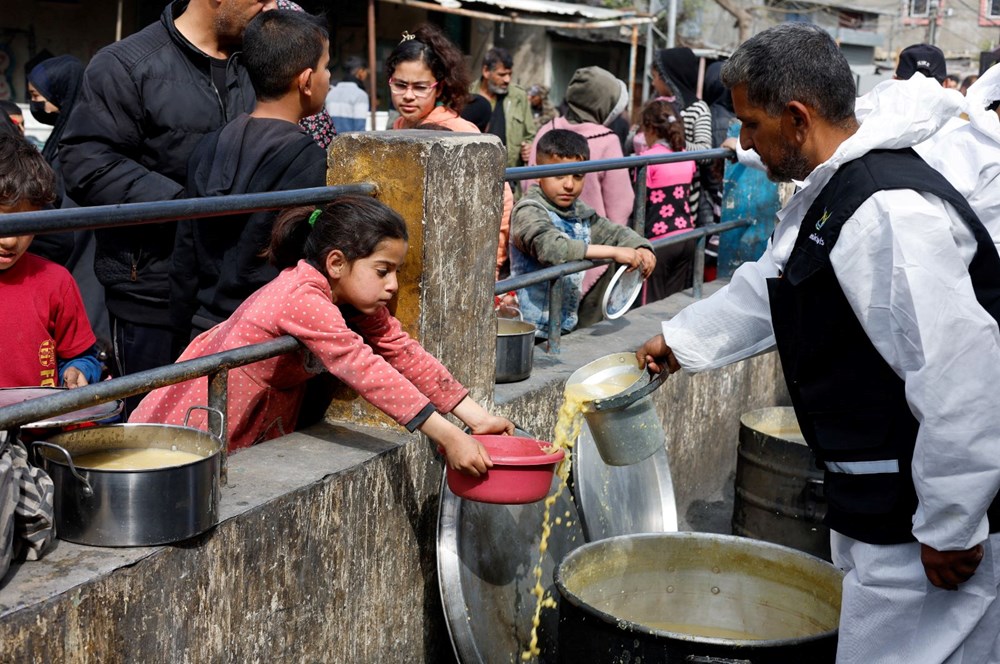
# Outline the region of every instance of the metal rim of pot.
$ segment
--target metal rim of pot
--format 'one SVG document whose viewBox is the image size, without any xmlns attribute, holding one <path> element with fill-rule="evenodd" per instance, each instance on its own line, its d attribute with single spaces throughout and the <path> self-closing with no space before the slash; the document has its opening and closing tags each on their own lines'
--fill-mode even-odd
<svg viewBox="0 0 1000 664">
<path fill-rule="evenodd" d="M 564 566 L 588 551 L 601 546 L 609 546 L 618 541 L 628 540 L 655 539 L 665 536 L 679 537 L 692 536 L 708 537 L 735 542 L 747 539 L 729 535 L 679 532 L 677 533 L 649 533 L 617 536 L 585 544 L 568 554 L 555 569 L 553 579 L 561 597 L 580 610 L 594 615 L 602 621 L 640 634 L 692 642 L 719 645 L 734 645 L 751 650 L 764 650 L 777 647 L 794 646 L 808 643 L 821 638 L 828 638 L 837 635 L 838 627 L 806 636 L 783 639 L 730 639 L 699 636 L 653 628 L 610 614 L 595 607 L 567 588 L 563 578 Z M 751 540 L 755 546 L 792 554 L 813 560 L 819 564 L 830 566 L 830 563 L 810 554 L 786 546 L 758 540 Z"/>
<path fill-rule="evenodd" d="M 124 473 L 168 471 L 199 463 L 215 454 L 226 451 L 223 439 L 225 431 L 225 415 L 217 409 L 208 406 L 192 405 L 186 412 L 182 425 L 176 425 L 148 423 L 152 426 L 159 428 L 184 428 L 193 429 L 188 424 L 192 411 L 201 410 L 218 416 L 220 434 L 208 430 L 206 433 L 218 442 L 219 449 L 199 459 L 179 464 L 167 466 L 141 469 L 111 469 L 78 467 L 86 472 L 111 473 Z M 72 475 L 84 485 L 84 494 L 92 497 L 93 491 L 88 481 L 78 472 L 78 468 L 73 462 L 71 453 L 60 445 L 46 441 L 39 441 L 30 442 L 32 449 L 39 447 L 48 448 L 58 452 L 66 458 L 65 463 L 48 454 L 40 453 L 50 461 L 68 467 Z M 140 423 L 123 423 L 115 426 L 136 426 Z M 138 449 L 151 449 L 149 448 L 134 448 Z"/>
</svg>

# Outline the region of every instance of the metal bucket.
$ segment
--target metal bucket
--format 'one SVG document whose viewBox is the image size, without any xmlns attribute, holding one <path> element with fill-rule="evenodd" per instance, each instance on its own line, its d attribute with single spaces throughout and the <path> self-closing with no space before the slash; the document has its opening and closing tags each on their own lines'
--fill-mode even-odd
<svg viewBox="0 0 1000 664">
<path fill-rule="evenodd" d="M 527 379 L 530 375 L 532 367 L 536 325 L 518 320 L 498 318 L 496 323 L 498 327 L 496 349 L 496 373 L 495 382 L 500 383 L 516 382 Z"/>
<path fill-rule="evenodd" d="M 640 367 L 634 353 L 617 353 L 605 356 L 587 364 L 574 372 L 567 381 L 567 389 L 574 385 L 613 385 L 621 388 L 621 395 L 585 403 L 584 414 L 602 460 L 609 466 L 627 466 L 643 461 L 665 445 L 665 434 L 651 398 L 646 395 L 658 387 L 667 376 L 665 371 L 653 378 Z"/>
<path fill-rule="evenodd" d="M 815 456 L 802 437 L 793 409 L 789 407 L 775 407 L 756 410 L 742 415 L 740 423 L 736 482 L 732 528 L 734 534 L 781 544 L 830 560 L 829 530 L 823 523 L 827 508 L 823 490 L 823 471 L 817 468 Z"/>
<path fill-rule="evenodd" d="M 622 536 L 587 544 L 569 553 L 555 571 L 555 584 L 560 594 L 558 638 L 559 661 L 591 664 L 629 662 L 710 662 L 714 664 L 821 664 L 834 661 L 841 596 L 842 574 L 831 564 L 786 547 L 732 536 L 697 533 L 665 533 Z"/>
<path fill-rule="evenodd" d="M 43 467 L 53 479 L 57 537 L 70 541 L 95 546 L 149 546 L 183 540 L 203 532 L 217 523 L 219 508 L 219 481 L 223 444 L 219 436 L 189 427 L 153 424 L 119 424 L 77 430 L 59 434 L 33 444 Z M 200 460 L 176 466 L 139 470 L 110 470 L 77 468 L 71 459 L 90 453 L 108 450 L 149 448 L 184 451 L 199 454 Z"/>
</svg>

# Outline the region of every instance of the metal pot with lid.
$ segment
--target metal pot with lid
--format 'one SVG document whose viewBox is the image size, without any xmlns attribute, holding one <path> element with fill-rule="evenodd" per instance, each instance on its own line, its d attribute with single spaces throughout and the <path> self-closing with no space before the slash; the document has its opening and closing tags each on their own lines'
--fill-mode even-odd
<svg viewBox="0 0 1000 664">
<path fill-rule="evenodd" d="M 94 546 L 150 546 L 183 540 L 204 532 L 217 523 L 219 510 L 221 455 L 226 452 L 222 437 L 225 430 L 224 419 L 219 411 L 197 406 L 192 408 L 208 410 L 217 414 L 221 433 L 211 433 L 189 427 L 185 426 L 153 424 L 120 424 L 82 429 L 61 433 L 33 443 L 37 459 L 54 481 L 56 532 L 61 539 Z M 186 456 L 179 460 L 173 458 L 157 459 L 147 467 L 131 466 L 127 460 L 121 468 L 109 456 L 128 456 L 132 453 L 150 452 L 155 456 L 159 450 L 164 457 Z M 95 454 L 104 458 L 92 463 Z"/>
</svg>

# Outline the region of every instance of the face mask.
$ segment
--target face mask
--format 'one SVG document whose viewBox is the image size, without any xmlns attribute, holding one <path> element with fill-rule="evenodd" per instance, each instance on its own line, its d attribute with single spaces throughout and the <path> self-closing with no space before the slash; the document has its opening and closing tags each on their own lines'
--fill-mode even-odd
<svg viewBox="0 0 1000 664">
<path fill-rule="evenodd" d="M 30 110 L 34 118 L 40 123 L 48 125 L 55 125 L 58 116 L 58 112 L 47 112 L 44 110 L 46 101 L 30 101 L 29 106 Z"/>
</svg>

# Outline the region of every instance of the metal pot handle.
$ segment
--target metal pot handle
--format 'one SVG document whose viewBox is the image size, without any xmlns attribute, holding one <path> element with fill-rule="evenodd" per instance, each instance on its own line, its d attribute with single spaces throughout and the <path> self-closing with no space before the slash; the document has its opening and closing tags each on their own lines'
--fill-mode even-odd
<svg viewBox="0 0 1000 664">
<path fill-rule="evenodd" d="M 619 410 L 631 405 L 650 394 L 661 386 L 670 374 L 665 369 L 654 375 L 652 379 L 644 386 L 635 390 L 603 399 L 594 400 L 591 404 L 592 410 L 597 411 Z"/>
<path fill-rule="evenodd" d="M 216 436 L 221 440 L 224 440 L 226 430 L 225 421 L 225 415 L 217 409 L 209 406 L 195 405 L 188 408 L 184 418 L 183 425 L 188 427 L 188 421 L 193 410 L 203 410 L 210 414 L 214 414 L 218 416 L 221 430 L 217 433 L 211 431 L 211 419 L 209 418 L 207 422 L 209 433 Z"/>
<path fill-rule="evenodd" d="M 43 441 L 33 441 L 32 444 L 33 449 L 38 446 L 48 447 L 58 451 L 64 455 L 72 474 L 77 480 L 83 484 L 82 492 L 84 496 L 89 497 L 93 496 L 93 490 L 88 480 L 81 475 L 77 470 L 72 460 L 70 453 L 64 448 L 56 444 Z"/>
</svg>

